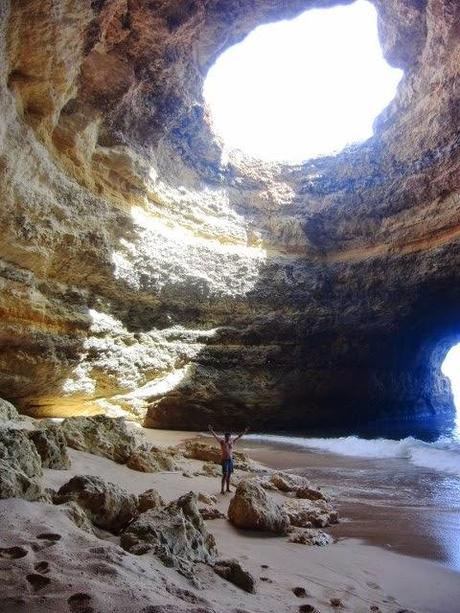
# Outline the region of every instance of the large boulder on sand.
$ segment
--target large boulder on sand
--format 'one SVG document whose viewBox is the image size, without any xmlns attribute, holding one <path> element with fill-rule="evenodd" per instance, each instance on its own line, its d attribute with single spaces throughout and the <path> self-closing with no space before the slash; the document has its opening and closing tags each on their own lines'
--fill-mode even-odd
<svg viewBox="0 0 460 613">
<path fill-rule="evenodd" d="M 288 531 L 290 524 L 289 517 L 282 507 L 271 497 L 267 493 L 255 480 L 245 480 L 240 483 L 237 488 L 234 497 L 231 499 L 228 511 L 228 516 L 233 525 L 242 528 L 267 531 L 284 534 Z"/>
<path fill-rule="evenodd" d="M 14 405 L 4 399 L 0 398 L 0 422 L 9 421 L 17 421 L 21 419 Z"/>
<path fill-rule="evenodd" d="M 28 432 L 28 436 L 35 446 L 39 454 L 44 467 L 53 469 L 62 470 L 70 468 L 71 463 L 67 452 L 66 439 L 62 429 L 59 425 L 47 424 L 37 430 Z"/>
<path fill-rule="evenodd" d="M 67 445 L 75 449 L 108 458 L 119 463 L 126 463 L 136 448 L 136 441 L 134 435 L 128 431 L 123 418 L 112 418 L 102 415 L 87 417 L 73 417 L 65 419 L 61 424 L 67 441 Z"/>
<path fill-rule="evenodd" d="M 90 519 L 96 526 L 114 533 L 118 533 L 129 524 L 137 514 L 137 497 L 130 494 L 122 488 L 114 484 L 105 481 L 98 477 L 85 475 L 74 477 L 60 488 L 54 499 L 55 504 L 60 504 L 74 501 L 84 510 Z"/>
<path fill-rule="evenodd" d="M 187 575 L 191 572 L 192 564 L 197 562 L 212 563 L 217 553 L 214 537 L 209 533 L 197 507 L 197 496 L 191 492 L 164 507 L 158 506 L 143 513 L 125 529 L 121 536 L 121 546 L 128 551 L 135 554 L 142 554 L 150 551 L 160 558 L 165 565 L 178 568 Z"/>
<path fill-rule="evenodd" d="M 34 444 L 29 440 L 27 432 L 22 430 L 10 428 L 2 428 L 0 431 L 0 459 L 7 463 L 15 470 L 21 471 L 30 478 L 34 478 L 41 477 L 43 472 L 41 459 Z"/>
<path fill-rule="evenodd" d="M 38 500 L 42 498 L 44 493 L 39 482 L 33 478 L 29 476 L 19 468 L 15 468 L 10 464 L 4 460 L 0 460 L 0 499 L 17 497 L 32 501 Z"/>
</svg>

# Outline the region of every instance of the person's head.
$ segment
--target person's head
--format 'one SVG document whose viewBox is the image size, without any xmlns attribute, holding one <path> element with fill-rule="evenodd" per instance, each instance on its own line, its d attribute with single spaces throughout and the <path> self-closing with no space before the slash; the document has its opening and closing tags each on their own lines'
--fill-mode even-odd
<svg viewBox="0 0 460 613">
<path fill-rule="evenodd" d="M 224 436 L 225 440 L 225 441 L 229 441 L 231 437 L 231 433 L 229 432 L 225 432 Z"/>
</svg>

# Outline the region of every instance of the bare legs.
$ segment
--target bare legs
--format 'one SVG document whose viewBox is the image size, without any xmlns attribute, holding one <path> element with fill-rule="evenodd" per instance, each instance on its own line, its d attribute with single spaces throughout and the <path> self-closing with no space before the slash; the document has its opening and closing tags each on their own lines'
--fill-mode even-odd
<svg viewBox="0 0 460 613">
<path fill-rule="evenodd" d="M 230 488 L 231 472 L 229 471 L 225 472 L 222 478 L 221 485 L 221 494 L 223 494 L 226 492 L 231 492 Z"/>
</svg>

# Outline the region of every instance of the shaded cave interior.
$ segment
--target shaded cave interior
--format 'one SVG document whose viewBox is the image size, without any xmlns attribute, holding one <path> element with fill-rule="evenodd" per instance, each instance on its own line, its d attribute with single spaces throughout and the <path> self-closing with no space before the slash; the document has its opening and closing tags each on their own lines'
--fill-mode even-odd
<svg viewBox="0 0 460 613">
<path fill-rule="evenodd" d="M 201 429 L 211 420 L 218 427 L 250 425 L 261 430 L 337 427 L 389 419 L 428 423 L 430 432 L 438 434 L 454 422 L 455 410 L 448 380 L 440 369 L 449 348 L 460 340 L 457 316 L 460 305 L 459 188 L 458 91 L 454 88 L 458 47 L 454 43 L 460 10 L 449 3 L 424 0 L 375 1 L 384 57 L 406 73 L 396 98 L 376 121 L 375 137 L 338 155 L 290 166 L 269 165 L 245 159 L 223 162 L 221 145 L 212 133 L 202 97 L 203 78 L 222 50 L 240 40 L 257 25 L 295 16 L 309 8 L 348 4 L 352 1 L 229 2 L 225 0 L 144 3 L 86 2 L 70 16 L 37 8 L 32 1 L 9 5 L 8 54 L 3 60 L 2 100 L 18 128 L 2 135 L 2 156 L 11 195 L 3 217 L 2 275 L 6 290 L 20 287 L 18 304 L 3 308 L 1 394 L 34 416 L 94 410 L 94 400 L 114 398 L 125 409 L 130 388 L 119 375 L 120 363 L 136 362 L 142 384 L 184 368 L 184 376 L 171 390 L 145 397 L 147 427 Z M 142 372 L 143 347 L 157 344 L 168 358 Z M 18 170 L 13 140 L 28 142 L 31 168 Z M 83 382 L 64 394 L 63 386 L 85 362 Z M 132 214 L 137 207 L 161 229 L 147 229 Z M 92 311 L 103 313 L 109 323 L 94 330 Z M 50 41 L 49 19 L 53 18 L 60 39 Z M 40 291 L 44 307 L 32 304 L 36 291 Z M 139 347 L 139 359 L 128 348 Z M 169 234 L 177 226 L 184 234 Z M 109 347 L 111 360 L 102 358 Z"/>
</svg>

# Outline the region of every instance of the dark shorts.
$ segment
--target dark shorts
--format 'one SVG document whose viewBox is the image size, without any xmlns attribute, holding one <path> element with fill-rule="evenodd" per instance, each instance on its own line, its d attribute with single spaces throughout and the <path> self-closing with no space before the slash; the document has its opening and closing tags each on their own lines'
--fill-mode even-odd
<svg viewBox="0 0 460 613">
<path fill-rule="evenodd" d="M 224 460 L 221 462 L 222 468 L 222 473 L 223 475 L 230 474 L 232 473 L 234 469 L 233 460 L 231 459 L 226 459 L 228 460 Z"/>
</svg>

